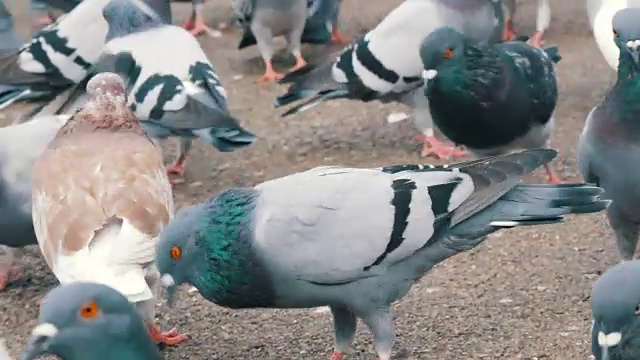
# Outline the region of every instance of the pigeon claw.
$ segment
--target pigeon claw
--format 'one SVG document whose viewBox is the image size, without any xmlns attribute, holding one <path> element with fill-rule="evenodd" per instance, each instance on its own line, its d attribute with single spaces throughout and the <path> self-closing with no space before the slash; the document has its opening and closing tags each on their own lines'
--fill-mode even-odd
<svg viewBox="0 0 640 360">
<path fill-rule="evenodd" d="M 294 72 L 298 70 L 307 65 L 307 63 L 301 55 L 297 56 L 296 57 L 296 62 L 294 66 L 287 71 L 291 72 Z"/>
<path fill-rule="evenodd" d="M 463 149 L 450 144 L 446 144 L 441 141 L 434 136 L 419 135 L 414 138 L 415 142 L 420 142 L 423 144 L 423 148 L 421 152 L 421 157 L 426 157 L 433 155 L 439 159 L 446 160 L 458 158 L 466 156 L 467 152 Z"/>
<path fill-rule="evenodd" d="M 173 174 L 181 176 L 184 176 L 185 172 L 185 167 L 181 164 L 176 162 L 174 164 L 166 166 L 167 175 L 168 174 Z"/>
<path fill-rule="evenodd" d="M 563 182 L 558 176 L 555 171 L 551 166 L 547 164 L 547 165 L 544 166 L 547 174 L 547 183 L 550 184 L 563 184 Z"/>
<path fill-rule="evenodd" d="M 176 328 L 174 328 L 168 331 L 163 333 L 158 325 L 154 324 L 148 324 L 148 328 L 149 334 L 152 340 L 156 343 L 160 343 L 169 346 L 173 346 L 183 342 L 187 340 L 188 338 L 187 334 L 179 334 Z"/>
<path fill-rule="evenodd" d="M 17 281 L 23 278 L 24 276 L 22 269 L 16 266 L 5 268 L 0 268 L 0 291 L 5 289 L 11 282 Z"/>
<path fill-rule="evenodd" d="M 541 31 L 537 31 L 531 36 L 530 43 L 531 45 L 538 48 L 542 48 L 542 40 L 543 32 Z"/>
<path fill-rule="evenodd" d="M 343 360 L 344 358 L 343 354 L 342 352 L 334 351 L 333 352 L 331 356 L 330 360 Z"/>
<path fill-rule="evenodd" d="M 257 83 L 262 84 L 282 79 L 284 76 L 284 74 L 277 72 L 273 69 L 272 63 L 268 60 L 265 65 L 265 71 L 264 75 L 259 78 L 258 77 Z"/>
<path fill-rule="evenodd" d="M 338 44 L 347 44 L 351 43 L 352 39 L 341 34 L 336 24 L 334 24 L 332 28 L 332 35 L 331 39 L 333 43 Z"/>
<path fill-rule="evenodd" d="M 211 31 L 204 23 L 197 23 L 188 31 L 195 37 L 199 36 L 203 34 L 208 33 Z"/>
</svg>

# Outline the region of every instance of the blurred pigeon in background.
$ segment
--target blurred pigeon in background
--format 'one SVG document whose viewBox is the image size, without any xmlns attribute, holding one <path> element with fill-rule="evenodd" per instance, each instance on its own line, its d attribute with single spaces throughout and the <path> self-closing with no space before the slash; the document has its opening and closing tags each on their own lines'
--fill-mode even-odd
<svg viewBox="0 0 640 360">
<path fill-rule="evenodd" d="M 155 320 L 156 303 L 159 287 L 159 274 L 153 260 L 159 233 L 172 217 L 174 212 L 172 189 L 163 167 L 162 156 L 144 132 L 136 117 L 126 105 L 124 83 L 120 77 L 112 73 L 102 73 L 93 77 L 87 84 L 88 102 L 62 127 L 46 150 L 36 161 L 33 167 L 32 202 L 32 217 L 37 240 L 46 262 L 58 280 L 63 284 L 81 281 L 96 282 L 112 286 L 134 303 L 145 321 L 150 335 L 155 342 L 171 345 L 184 341 L 187 337 L 178 334 L 175 329 L 162 334 Z"/>
<path fill-rule="evenodd" d="M 499 155 L 516 150 L 549 147 L 554 125 L 553 114 L 558 96 L 556 78 L 553 63 L 560 60 L 557 47 L 542 50 L 520 41 L 501 43 L 478 42 L 452 28 L 444 27 L 428 34 L 420 48 L 420 55 L 423 62 L 425 83 L 424 92 L 429 101 L 430 112 L 435 123 L 445 136 L 458 145 L 463 145 L 478 157 Z M 545 164 L 549 184 L 561 182 L 550 164 Z"/>
<path fill-rule="evenodd" d="M 592 328 L 591 332 L 592 344 L 592 352 L 596 360 L 634 360 L 639 358 L 640 354 L 640 285 L 640 261 L 634 260 L 618 264 L 609 269 L 594 283 L 591 294 Z"/>
<path fill-rule="evenodd" d="M 612 25 L 612 21 L 614 16 L 619 10 L 631 7 L 640 7 L 640 0 L 587 0 L 587 13 L 589 18 L 589 22 L 595 41 L 606 61 L 612 69 L 617 70 L 619 54 L 619 50 L 614 40 Z"/>
<path fill-rule="evenodd" d="M 548 29 L 550 23 L 551 15 L 549 0 L 536 0 L 538 4 L 537 11 L 536 26 L 536 30 L 530 38 L 531 45 L 540 48 L 542 47 L 542 38 L 546 29 Z M 503 37 L 504 40 L 514 40 L 517 38 L 517 34 L 513 26 L 513 18 L 515 17 L 516 9 L 516 0 L 503 0 L 505 15 L 505 29 Z"/>
<path fill-rule="evenodd" d="M 280 79 L 284 76 L 273 68 L 272 59 L 274 52 L 273 36 L 285 36 L 290 51 L 297 61 L 289 71 L 294 71 L 303 67 L 306 63 L 301 53 L 301 39 L 307 16 L 307 0 L 232 0 L 232 7 L 236 17 L 244 29 L 238 48 L 241 49 L 257 43 L 258 48 L 265 63 L 265 74 L 257 80 L 260 84 Z"/>
<path fill-rule="evenodd" d="M 192 11 L 189 18 L 182 26 L 185 30 L 190 32 L 194 36 L 198 36 L 204 33 L 209 33 L 213 31 L 205 24 L 204 19 L 203 7 L 204 5 L 204 0 L 192 0 Z"/>
<path fill-rule="evenodd" d="M 102 284 L 79 282 L 59 286 L 50 291 L 45 297 L 40 308 L 38 323 L 34 328 L 26 348 L 21 355 L 21 360 L 33 360 L 44 355 L 54 355 L 66 360 L 93 359 L 131 359 L 162 360 L 163 358 L 158 349 L 146 333 L 143 320 L 126 298 L 113 288 Z"/>
<path fill-rule="evenodd" d="M 94 72 L 108 71 L 117 73 L 123 77 L 127 85 L 128 105 L 143 125 L 148 135 L 155 139 L 165 139 L 171 136 L 180 137 L 180 150 L 175 163 L 166 169 L 171 173 L 184 176 L 184 163 L 191 147 L 193 138 L 198 137 L 224 153 L 248 146 L 256 140 L 255 135 L 241 127 L 236 119 L 229 114 L 225 91 L 213 66 L 195 38 L 182 28 L 165 24 L 156 17 L 144 11 L 129 0 L 113 0 L 105 7 L 104 14 L 109 26 L 107 41 L 102 54 L 95 67 Z M 183 181 L 175 178 L 174 183 Z"/>
<path fill-rule="evenodd" d="M 423 68 L 419 52 L 420 44 L 426 35 L 441 26 L 451 26 L 478 40 L 499 40 L 502 28 L 496 4 L 491 0 L 408 0 L 403 2 L 383 19 L 381 23 L 363 37 L 357 40 L 340 54 L 319 65 L 309 65 L 285 77 L 281 82 L 291 84 L 286 94 L 276 99 L 275 107 L 281 107 L 301 100 L 305 101 L 288 109 L 283 116 L 306 110 L 326 100 L 345 98 L 367 102 L 374 100 L 385 102 L 397 101 L 412 107 L 414 120 L 421 134 L 415 138 L 423 143 L 422 155 L 427 156 L 432 154 L 442 159 L 463 156 L 464 152 L 440 141 L 434 135 L 433 124 L 429 111 L 429 103 L 422 90 L 423 80 L 421 76 Z"/>
<path fill-rule="evenodd" d="M 306 20 L 305 27 L 301 38 L 303 43 L 319 44 L 323 44 L 331 42 L 339 44 L 347 44 L 351 42 L 350 38 L 344 36 L 339 29 L 339 16 L 342 0 L 307 0 L 308 5 L 309 14 Z"/>
<path fill-rule="evenodd" d="M 609 222 L 614 231 L 619 252 L 622 260 L 631 260 L 634 256 L 638 241 L 640 218 L 640 193 L 637 189 L 637 185 L 640 181 L 640 170 L 630 165 L 640 161 L 640 153 L 635 152 L 640 143 L 637 136 L 639 129 L 640 104 L 637 100 L 640 96 L 640 80 L 637 76 L 640 66 L 640 23 L 640 8 L 627 8 L 618 12 L 613 19 L 614 40 L 619 49 L 619 62 L 617 82 L 605 96 L 601 103 L 592 109 L 587 118 L 578 145 L 578 167 L 585 181 L 604 187 L 607 197 L 614 201 L 608 212 Z"/>
<path fill-rule="evenodd" d="M 3 0 L 0 0 L 0 57 L 4 56 L 10 51 L 14 51 L 21 46 L 21 42 L 15 30 L 14 21 L 12 15 L 6 7 Z"/>
<path fill-rule="evenodd" d="M 160 235 L 156 260 L 171 302 L 177 285 L 187 282 L 193 284 L 205 298 L 219 305 L 231 308 L 300 308 L 330 306 L 334 319 L 335 345 L 332 360 L 342 359 L 355 334 L 357 317 L 362 319 L 372 332 L 379 360 L 389 360 L 394 339 L 392 303 L 405 296 L 413 284 L 435 265 L 454 255 L 477 246 L 491 233 L 505 228 L 562 222 L 564 215 L 599 212 L 609 203 L 598 199 L 603 189 L 585 184 L 550 185 L 520 185 L 522 177 L 551 160 L 556 154 L 554 150 L 539 149 L 450 166 L 420 166 L 403 165 L 377 169 L 321 167 L 262 183 L 253 188 L 231 189 L 202 203 L 181 209 Z"/>
<path fill-rule="evenodd" d="M 16 248 L 37 244 L 31 216 L 31 189 L 32 167 L 37 157 L 41 155 L 58 131 L 68 120 L 69 116 L 42 116 L 22 124 L 0 127 L 0 195 L 0 240 L 0 290 L 4 289 L 9 283 L 18 279 L 22 276 L 22 270 L 16 262 Z"/>
</svg>

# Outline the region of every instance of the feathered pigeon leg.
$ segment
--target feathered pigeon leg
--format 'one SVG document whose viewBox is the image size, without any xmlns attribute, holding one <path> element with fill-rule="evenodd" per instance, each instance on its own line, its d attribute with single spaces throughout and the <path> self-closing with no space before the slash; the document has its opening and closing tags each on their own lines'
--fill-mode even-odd
<svg viewBox="0 0 640 360">
<path fill-rule="evenodd" d="M 295 58 L 296 62 L 294 66 L 287 71 L 293 72 L 303 67 L 307 64 L 301 53 L 301 39 L 304 28 L 304 23 L 305 19 L 302 20 L 298 26 L 293 26 L 293 29 L 288 32 L 285 36 L 289 49 L 291 53 Z"/>
<path fill-rule="evenodd" d="M 19 266 L 14 266 L 14 264 L 16 249 L 6 246 L 0 245 L 0 290 L 4 290 L 10 282 L 16 281 L 23 277 L 23 273 Z"/>
<path fill-rule="evenodd" d="M 253 21 L 251 24 L 251 29 L 256 39 L 257 44 L 262 57 L 265 62 L 265 73 L 257 81 L 257 83 L 266 83 L 284 78 L 284 74 L 275 71 L 272 64 L 273 52 L 274 54 L 273 45 L 273 38 L 271 29 L 262 25 L 257 21 Z"/>
<path fill-rule="evenodd" d="M 446 144 L 434 136 L 433 129 L 428 129 L 424 134 L 418 135 L 413 140 L 423 144 L 423 148 L 421 152 L 421 157 L 426 157 L 433 155 L 440 159 L 446 160 L 458 158 L 466 156 L 467 152 L 463 149 L 452 144 Z"/>
<path fill-rule="evenodd" d="M 330 307 L 334 321 L 334 333 L 335 337 L 334 350 L 330 359 L 331 360 L 343 360 L 343 354 L 351 344 L 354 338 L 357 325 L 357 320 L 354 314 L 348 309 L 340 307 Z"/>
<path fill-rule="evenodd" d="M 144 318 L 151 339 L 156 343 L 161 343 L 170 346 L 178 344 L 188 339 L 187 334 L 179 334 L 176 328 L 175 328 L 163 333 L 160 328 L 155 322 L 155 302 L 158 297 L 160 282 L 160 274 L 154 262 L 145 269 L 145 280 L 152 292 L 154 298 L 135 304 L 138 310 Z"/>
<path fill-rule="evenodd" d="M 607 211 L 607 215 L 611 226 L 615 233 L 616 242 L 622 261 L 628 261 L 633 260 L 637 246 L 640 225 L 628 219 L 628 215 L 626 214 L 617 207 L 614 202 L 609 207 Z"/>
<path fill-rule="evenodd" d="M 185 173 L 185 169 L 184 165 L 187 157 L 190 151 L 192 144 L 192 140 L 189 138 L 180 137 L 180 142 L 179 153 L 174 163 L 165 167 L 168 174 L 178 175 L 181 178 L 174 178 L 170 179 L 170 183 L 173 185 L 179 184 L 184 182 L 183 177 Z"/>
<path fill-rule="evenodd" d="M 334 22 L 332 28 L 332 36 L 331 38 L 332 42 L 339 44 L 348 44 L 352 42 L 351 38 L 345 36 L 341 34 L 341 33 L 336 22 Z"/>
<path fill-rule="evenodd" d="M 395 339 L 395 335 L 393 321 L 393 316 L 390 309 L 383 309 L 360 317 L 373 334 L 375 348 L 378 355 L 379 360 L 390 360 L 391 358 L 392 346 Z"/>
<path fill-rule="evenodd" d="M 549 27 L 550 21 L 550 11 L 549 0 L 538 0 L 537 20 L 536 25 L 536 31 L 531 37 L 530 43 L 533 46 L 540 48 L 542 47 L 542 38 L 545 30 Z"/>
</svg>

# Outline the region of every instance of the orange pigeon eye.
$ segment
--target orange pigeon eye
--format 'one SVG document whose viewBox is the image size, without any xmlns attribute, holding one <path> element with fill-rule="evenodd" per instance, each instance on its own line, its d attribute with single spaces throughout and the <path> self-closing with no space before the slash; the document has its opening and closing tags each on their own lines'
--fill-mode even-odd
<svg viewBox="0 0 640 360">
<path fill-rule="evenodd" d="M 445 59 L 449 59 L 453 54 L 453 49 L 447 49 L 444 53 L 444 57 Z"/>
<path fill-rule="evenodd" d="M 176 260 L 180 259 L 181 257 L 181 251 L 180 247 L 172 247 L 170 251 L 171 257 Z"/>
<path fill-rule="evenodd" d="M 80 316 L 85 319 L 89 319 L 93 318 L 97 315 L 98 315 L 99 311 L 98 307 L 95 301 L 90 301 L 81 307 L 80 312 Z"/>
</svg>

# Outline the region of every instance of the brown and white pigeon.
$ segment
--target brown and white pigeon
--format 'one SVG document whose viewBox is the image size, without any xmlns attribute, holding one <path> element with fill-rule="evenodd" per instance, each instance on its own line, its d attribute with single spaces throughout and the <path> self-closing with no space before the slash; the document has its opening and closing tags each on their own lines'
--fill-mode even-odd
<svg viewBox="0 0 640 360">
<path fill-rule="evenodd" d="M 147 136 L 136 118 L 126 105 L 122 78 L 113 73 L 99 73 L 87 83 L 88 102 L 60 130 L 48 148 L 35 162 L 33 171 L 32 214 L 36 238 L 48 265 L 62 284 L 81 281 L 101 283 L 113 287 L 134 303 L 142 316 L 154 341 L 173 346 L 187 338 L 174 329 L 162 334 L 154 320 L 159 278 L 154 256 L 159 232 L 174 215 L 172 192 L 160 152 Z"/>
</svg>

